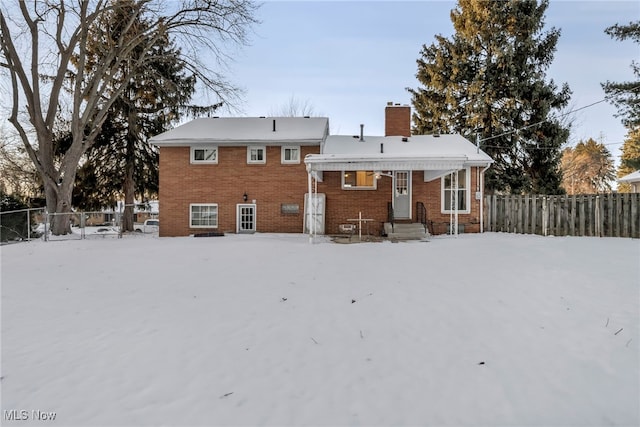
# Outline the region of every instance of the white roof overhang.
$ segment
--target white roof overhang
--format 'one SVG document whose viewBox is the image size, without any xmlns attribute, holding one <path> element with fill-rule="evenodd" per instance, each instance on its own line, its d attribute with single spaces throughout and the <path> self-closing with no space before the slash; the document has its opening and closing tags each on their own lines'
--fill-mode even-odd
<svg viewBox="0 0 640 427">
<path fill-rule="evenodd" d="M 470 162 L 466 155 L 454 156 L 403 157 L 381 156 L 375 157 L 371 156 L 331 155 L 317 155 L 311 154 L 306 156 L 304 161 L 307 166 L 307 171 L 338 171 L 361 170 L 374 170 L 378 171 L 393 170 L 430 170 L 445 171 L 458 170 L 470 166 L 488 166 L 491 162 Z"/>
<path fill-rule="evenodd" d="M 160 147 L 168 146 L 172 147 L 199 146 L 247 146 L 254 145 L 277 146 L 312 146 L 321 145 L 322 139 L 247 139 L 241 140 L 219 139 L 207 138 L 209 139 L 175 139 L 158 141 L 152 138 L 149 141 L 154 145 Z"/>
</svg>

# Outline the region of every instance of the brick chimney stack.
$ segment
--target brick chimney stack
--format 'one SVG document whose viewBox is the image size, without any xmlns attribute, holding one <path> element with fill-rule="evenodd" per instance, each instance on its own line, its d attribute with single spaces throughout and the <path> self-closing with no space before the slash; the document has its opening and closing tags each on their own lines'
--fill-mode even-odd
<svg viewBox="0 0 640 427">
<path fill-rule="evenodd" d="M 388 102 L 385 108 L 385 136 L 396 136 L 411 137 L 411 108 L 407 105 L 393 104 L 393 102 Z"/>
</svg>

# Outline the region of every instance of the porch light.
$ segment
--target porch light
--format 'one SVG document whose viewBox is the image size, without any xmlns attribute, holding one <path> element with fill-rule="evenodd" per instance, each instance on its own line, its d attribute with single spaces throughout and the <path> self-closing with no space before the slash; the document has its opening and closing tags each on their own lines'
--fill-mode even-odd
<svg viewBox="0 0 640 427">
<path fill-rule="evenodd" d="M 382 176 L 393 177 L 392 171 L 386 172 L 378 171 L 374 171 L 374 175 L 376 180 L 381 178 Z"/>
<path fill-rule="evenodd" d="M 245 192 L 242 197 L 244 202 L 247 202 L 248 198 L 248 196 L 246 192 Z"/>
</svg>

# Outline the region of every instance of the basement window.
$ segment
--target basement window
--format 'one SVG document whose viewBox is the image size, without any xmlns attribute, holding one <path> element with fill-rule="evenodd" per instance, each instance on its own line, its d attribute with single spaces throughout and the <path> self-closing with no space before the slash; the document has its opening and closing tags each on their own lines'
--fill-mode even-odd
<svg viewBox="0 0 640 427">
<path fill-rule="evenodd" d="M 207 204 L 195 203 L 190 205 L 189 209 L 190 211 L 190 228 L 218 228 L 218 204 Z"/>
</svg>

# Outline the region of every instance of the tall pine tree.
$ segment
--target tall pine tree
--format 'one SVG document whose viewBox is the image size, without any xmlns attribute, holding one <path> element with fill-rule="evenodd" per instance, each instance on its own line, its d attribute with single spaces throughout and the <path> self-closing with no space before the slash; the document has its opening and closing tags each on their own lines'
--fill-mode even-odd
<svg viewBox="0 0 640 427">
<path fill-rule="evenodd" d="M 617 107 L 623 123 L 628 128 L 628 133 L 623 145 L 621 160 L 617 173 L 618 179 L 640 169 L 640 63 L 632 61 L 631 66 L 635 79 L 630 81 L 620 82 L 607 81 L 601 85 L 613 104 Z M 615 25 L 608 28 L 604 31 L 613 38 L 620 41 L 630 40 L 640 45 L 640 20 L 624 25 Z M 618 186 L 618 192 L 631 192 L 631 185 L 621 182 Z"/>
<path fill-rule="evenodd" d="M 612 82 L 608 81 L 602 84 L 604 90 L 618 109 L 619 113 L 623 120 L 623 124 L 631 129 L 640 127 L 640 64 L 635 60 L 631 62 L 631 66 L 635 79 L 631 81 L 621 82 Z M 640 45 L 640 21 L 631 22 L 627 25 L 613 25 L 604 31 L 613 38 L 620 41 L 630 40 Z"/>
<path fill-rule="evenodd" d="M 188 105 L 195 90 L 196 78 L 187 72 L 179 51 L 161 26 L 157 30 L 162 34 L 152 34 L 154 41 L 142 44 L 131 54 L 134 61 L 142 55 L 148 56 L 147 66 L 132 73 L 126 69 L 122 69 L 121 76 L 129 75 L 128 81 L 115 81 L 115 86 L 125 85 L 125 88 L 113 103 L 94 146 L 87 152 L 87 160 L 78 172 L 78 181 L 73 203 L 85 208 L 93 208 L 114 205 L 116 200 L 124 197 L 125 207 L 122 226 L 125 231 L 133 231 L 134 210 L 133 206 L 136 199 L 141 200 L 156 195 L 158 188 L 158 158 L 156 149 L 147 142 L 148 138 L 165 131 L 186 112 L 214 111 L 220 104 L 202 108 Z M 103 17 L 92 30 L 93 37 L 87 47 L 90 58 L 99 57 L 104 40 L 100 35 L 107 32 L 113 37 L 148 37 L 148 23 L 141 17 L 124 31 L 122 27 L 128 8 L 135 7 L 133 0 L 118 0 L 121 6 Z M 144 52 L 142 46 L 151 46 L 151 52 Z M 124 63 L 120 66 L 126 68 L 128 64 Z M 92 60 L 87 65 L 93 66 Z"/>
<path fill-rule="evenodd" d="M 546 81 L 545 74 L 552 61 L 560 31 L 554 28 L 544 33 L 544 15 L 549 1 L 521 0 L 492 1 L 472 0 L 459 0 L 450 15 L 456 32 L 450 39 L 437 34 L 435 43 L 422 48 L 418 64 L 417 78 L 421 87 L 407 90 L 412 94 L 414 133 L 459 133 L 481 142 L 481 146 L 495 161 L 487 176 L 486 183 L 489 191 L 553 193 L 561 192 L 560 152 L 569 135 L 569 130 L 552 114 L 567 106 L 571 92 L 565 83 L 560 90 L 552 80 Z"/>
</svg>

